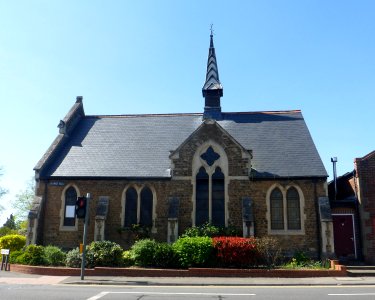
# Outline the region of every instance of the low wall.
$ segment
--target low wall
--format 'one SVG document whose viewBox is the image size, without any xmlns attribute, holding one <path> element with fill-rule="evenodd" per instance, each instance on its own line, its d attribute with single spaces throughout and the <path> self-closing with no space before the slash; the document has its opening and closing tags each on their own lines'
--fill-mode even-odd
<svg viewBox="0 0 375 300">
<path fill-rule="evenodd" d="M 112 276 L 135 277 L 269 277 L 292 278 L 317 277 L 338 277 L 347 276 L 346 266 L 334 265 L 333 268 L 326 270 L 301 270 L 279 269 L 237 269 L 215 268 L 190 268 L 185 270 L 175 269 L 159 269 L 137 268 L 124 268 L 102 267 L 97 267 L 93 269 L 85 269 L 85 276 Z M 31 274 L 58 276 L 80 276 L 80 268 L 53 267 L 33 266 L 24 265 L 11 264 L 10 271 Z"/>
</svg>

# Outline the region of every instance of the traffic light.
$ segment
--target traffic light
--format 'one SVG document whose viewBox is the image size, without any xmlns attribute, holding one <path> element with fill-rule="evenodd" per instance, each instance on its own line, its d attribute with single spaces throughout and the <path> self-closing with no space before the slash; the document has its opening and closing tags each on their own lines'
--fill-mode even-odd
<svg viewBox="0 0 375 300">
<path fill-rule="evenodd" d="M 77 218 L 84 219 L 86 214 L 86 209 L 87 201 L 86 197 L 78 197 L 76 201 L 75 210 L 76 216 Z"/>
</svg>

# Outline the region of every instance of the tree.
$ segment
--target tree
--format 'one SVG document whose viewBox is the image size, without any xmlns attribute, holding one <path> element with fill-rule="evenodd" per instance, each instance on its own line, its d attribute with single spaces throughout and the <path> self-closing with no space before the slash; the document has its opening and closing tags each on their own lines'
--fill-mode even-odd
<svg viewBox="0 0 375 300">
<path fill-rule="evenodd" d="M 34 191 L 35 183 L 34 178 L 31 178 L 27 183 L 25 190 L 21 191 L 18 195 L 17 193 L 15 200 L 12 202 L 12 206 L 15 210 L 15 215 L 18 223 L 19 222 L 26 221 L 27 219 L 28 213 L 32 206 L 32 205 L 34 198 Z"/>
<path fill-rule="evenodd" d="M 12 213 L 8 219 L 7 217 L 7 221 L 3 224 L 3 227 L 8 227 L 9 229 L 16 230 L 17 228 L 17 227 L 14 216 L 13 215 Z"/>
</svg>

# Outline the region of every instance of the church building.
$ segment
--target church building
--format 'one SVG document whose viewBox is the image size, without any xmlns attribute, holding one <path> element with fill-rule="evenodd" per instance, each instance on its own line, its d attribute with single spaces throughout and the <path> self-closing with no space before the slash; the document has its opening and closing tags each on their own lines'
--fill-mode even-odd
<svg viewBox="0 0 375 300">
<path fill-rule="evenodd" d="M 330 256 L 334 251 L 332 221 L 327 194 L 327 173 L 300 110 L 247 112 L 222 112 L 221 105 L 223 87 L 220 81 L 212 33 L 211 32 L 205 84 L 203 85 L 204 111 L 197 113 L 126 115 L 85 115 L 82 97 L 77 97 L 73 106 L 58 126 L 59 134 L 35 167 L 36 191 L 34 205 L 29 214 L 28 243 L 47 245 L 52 244 L 67 249 L 76 247 L 82 242 L 83 222 L 75 217 L 74 208 L 77 197 L 91 193 L 89 212 L 88 242 L 96 240 L 112 240 L 127 249 L 138 235 L 146 235 L 159 241 L 173 242 L 189 227 L 210 223 L 217 226 L 235 228 L 245 236 L 263 237 L 270 236 L 277 238 L 286 254 L 300 249 L 315 257 Z"/>
</svg>

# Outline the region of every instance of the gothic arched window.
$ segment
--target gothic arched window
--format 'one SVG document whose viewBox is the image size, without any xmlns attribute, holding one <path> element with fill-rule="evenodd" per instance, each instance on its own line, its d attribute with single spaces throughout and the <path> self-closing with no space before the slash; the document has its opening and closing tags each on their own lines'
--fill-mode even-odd
<svg viewBox="0 0 375 300">
<path fill-rule="evenodd" d="M 77 198 L 77 193 L 75 188 L 74 187 L 70 187 L 65 191 L 64 212 L 64 217 L 63 226 L 75 226 L 75 206 Z"/>
<path fill-rule="evenodd" d="M 137 224 L 137 207 L 138 195 L 137 191 L 133 188 L 131 187 L 126 191 L 125 200 L 125 220 L 124 225 L 125 227 L 129 227 L 134 224 Z"/>
<path fill-rule="evenodd" d="M 300 198 L 297 190 L 293 187 L 292 187 L 288 189 L 287 194 L 287 218 L 288 230 L 300 230 L 301 228 L 300 207 Z"/>
<path fill-rule="evenodd" d="M 214 174 L 212 174 L 212 218 L 211 223 L 216 226 L 220 226 L 225 227 L 225 200 L 224 175 L 222 172 L 220 167 L 217 167 Z"/>
<path fill-rule="evenodd" d="M 201 167 L 197 175 L 196 176 L 196 219 L 195 221 L 196 225 L 201 225 L 207 222 L 209 222 L 209 177 L 204 167 Z"/>
<path fill-rule="evenodd" d="M 304 203 L 302 192 L 300 192 L 296 187 L 292 186 L 288 188 L 277 187 L 272 190 L 269 199 L 270 223 L 269 229 L 272 231 L 274 230 L 276 234 L 299 234 L 304 231 L 304 227 L 301 218 L 301 212 L 303 211 Z"/>
<path fill-rule="evenodd" d="M 270 198 L 270 202 L 271 222 L 271 230 L 283 230 L 284 228 L 284 217 L 283 200 L 283 196 L 279 188 L 275 188 L 272 192 Z"/>
<path fill-rule="evenodd" d="M 152 226 L 153 204 L 153 195 L 151 190 L 147 187 L 146 187 L 141 190 L 140 208 L 140 222 L 139 220 L 140 225 L 145 226 Z"/>
</svg>

